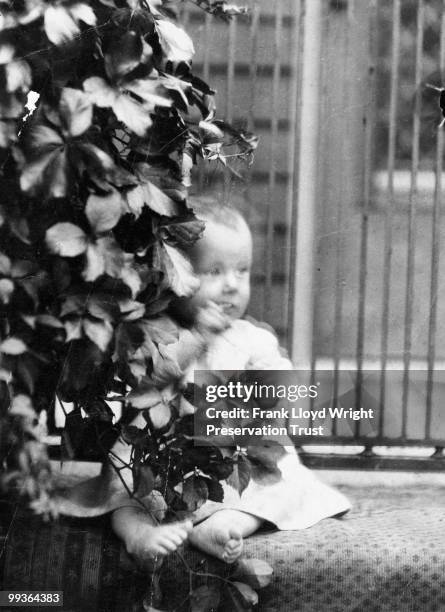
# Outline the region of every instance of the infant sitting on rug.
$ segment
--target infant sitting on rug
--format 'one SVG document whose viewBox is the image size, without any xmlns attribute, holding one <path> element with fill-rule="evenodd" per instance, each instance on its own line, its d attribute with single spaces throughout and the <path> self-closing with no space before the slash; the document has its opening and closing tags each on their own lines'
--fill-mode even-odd
<svg viewBox="0 0 445 612">
<path fill-rule="evenodd" d="M 251 480 L 241 496 L 234 488 L 223 482 L 224 500 L 220 503 L 208 501 L 195 512 L 193 520 L 162 525 L 156 519 L 135 506 L 120 507 L 113 512 L 112 521 L 115 532 L 125 543 L 128 552 L 141 562 L 164 556 L 175 550 L 187 539 L 196 547 L 231 564 L 242 554 L 244 538 L 254 533 L 265 520 L 282 530 L 304 529 L 324 518 L 345 512 L 350 506 L 344 496 L 321 482 L 300 463 L 290 438 L 284 454 L 277 463 L 283 477 L 277 482 L 267 484 Z M 250 297 L 250 274 L 252 259 L 252 238 L 249 228 L 240 213 L 233 208 L 210 200 L 197 199 L 192 202 L 193 211 L 206 223 L 203 237 L 191 248 L 189 255 L 196 274 L 200 280 L 200 287 L 193 297 L 180 300 L 180 317 L 191 325 L 184 337 L 184 342 L 201 343 L 201 354 L 187 369 L 181 382 L 193 380 L 193 370 L 292 370 L 292 363 L 281 354 L 277 339 L 271 332 L 243 319 Z M 118 456 L 123 445 L 118 442 L 112 450 Z M 145 425 L 140 415 L 140 424 Z"/>
</svg>

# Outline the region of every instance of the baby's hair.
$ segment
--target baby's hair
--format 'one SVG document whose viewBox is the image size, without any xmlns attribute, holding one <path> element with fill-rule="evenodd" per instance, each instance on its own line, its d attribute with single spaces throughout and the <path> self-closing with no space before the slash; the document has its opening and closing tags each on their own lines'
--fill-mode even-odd
<svg viewBox="0 0 445 612">
<path fill-rule="evenodd" d="M 219 200 L 213 196 L 193 196 L 188 199 L 187 204 L 191 207 L 198 218 L 200 218 L 218 223 L 230 228 L 234 229 L 238 228 L 240 221 L 246 223 L 243 215 L 238 209 L 228 203 Z"/>
<path fill-rule="evenodd" d="M 199 196 L 192 196 L 187 199 L 188 206 L 193 209 L 196 216 L 205 222 L 208 221 L 219 224 L 236 231 L 245 226 L 250 234 L 247 223 L 242 214 L 238 209 L 226 202 L 222 201 L 211 195 L 203 195 Z M 194 325 L 196 313 L 192 312 L 188 306 L 189 298 L 179 297 L 175 297 L 170 303 L 168 309 L 169 314 L 184 327 L 190 327 Z M 196 242 L 192 245 L 184 248 L 185 255 L 190 256 L 196 247 Z"/>
</svg>

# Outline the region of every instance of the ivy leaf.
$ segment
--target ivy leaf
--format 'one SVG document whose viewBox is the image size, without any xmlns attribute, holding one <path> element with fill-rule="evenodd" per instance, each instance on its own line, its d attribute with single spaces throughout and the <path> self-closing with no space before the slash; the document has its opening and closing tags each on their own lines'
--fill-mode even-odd
<svg viewBox="0 0 445 612">
<path fill-rule="evenodd" d="M 153 352 L 153 371 L 152 376 L 154 381 L 157 384 L 164 386 L 171 383 L 176 380 L 180 379 L 183 374 L 174 351 L 169 352 L 170 345 L 165 346 L 160 343 L 157 347 L 158 350 Z"/>
<path fill-rule="evenodd" d="M 125 84 L 125 87 L 111 86 L 102 77 L 90 77 L 83 82 L 84 89 L 89 95 L 92 102 L 100 108 L 111 108 L 118 120 L 122 122 L 133 132 L 139 136 L 144 136 L 152 123 L 150 112 L 154 110 L 155 106 L 171 106 L 172 102 L 166 97 L 159 94 L 160 88 L 160 83 L 158 79 L 146 80 L 136 80 Z M 143 101 L 142 103 L 129 94 L 130 91 L 140 97 Z"/>
<path fill-rule="evenodd" d="M 35 262 L 24 260 L 16 260 L 12 263 L 11 270 L 11 277 L 17 279 L 36 275 L 38 272 L 38 268 Z"/>
<path fill-rule="evenodd" d="M 89 196 L 85 210 L 88 219 L 93 229 L 97 233 L 107 232 L 112 229 L 118 222 L 122 214 L 122 202 L 120 194 L 117 190 L 114 190 L 105 196 L 99 196 L 93 194 Z"/>
<path fill-rule="evenodd" d="M 162 401 L 162 396 L 159 390 L 152 385 L 148 387 L 146 385 L 142 385 L 137 388 L 133 390 L 127 395 L 126 399 L 128 403 L 134 408 L 141 409 L 147 409 L 152 407 L 158 404 Z"/>
<path fill-rule="evenodd" d="M 17 371 L 16 375 L 22 382 L 29 392 L 30 394 L 34 394 L 35 390 L 35 384 L 38 378 L 40 373 L 36 360 L 31 355 L 25 355 L 21 356 L 17 363 Z"/>
<path fill-rule="evenodd" d="M 23 218 L 19 219 L 10 219 L 9 223 L 10 227 L 11 233 L 24 243 L 27 244 L 31 244 L 30 237 L 30 232 L 29 225 L 27 220 Z"/>
<path fill-rule="evenodd" d="M 129 444 L 136 446 L 142 446 L 146 440 L 148 434 L 142 429 L 132 425 L 121 425 L 121 435 L 124 441 Z"/>
<path fill-rule="evenodd" d="M 86 252 L 86 265 L 82 273 L 83 278 L 87 282 L 93 282 L 100 276 L 105 273 L 105 259 L 99 244 L 88 244 Z"/>
<path fill-rule="evenodd" d="M 129 207 L 132 213 L 138 218 L 140 215 L 145 204 L 152 210 L 160 215 L 170 217 L 179 214 L 179 210 L 178 203 L 173 200 L 165 193 L 150 181 L 145 178 L 144 173 L 146 164 L 141 163 L 137 165 L 135 171 L 137 175 L 143 182 L 139 185 L 131 190 L 126 194 Z"/>
<path fill-rule="evenodd" d="M 10 355 L 16 356 L 24 353 L 27 351 L 27 347 L 25 343 L 19 338 L 13 337 L 9 337 L 3 341 L 0 345 L 0 352 Z"/>
<path fill-rule="evenodd" d="M 145 315 L 146 309 L 146 305 L 142 302 L 131 300 L 120 300 L 119 305 L 120 311 L 124 321 L 133 321 L 137 320 L 141 318 Z"/>
<path fill-rule="evenodd" d="M 147 366 L 145 358 L 138 358 L 137 353 L 126 362 L 132 375 L 138 383 L 146 376 L 147 372 Z"/>
<path fill-rule="evenodd" d="M 65 342 L 69 342 L 75 340 L 81 339 L 83 335 L 82 331 L 83 329 L 82 323 L 82 319 L 80 317 L 72 320 L 68 320 L 64 322 L 64 326 L 66 334 Z"/>
<path fill-rule="evenodd" d="M 222 590 L 222 594 L 223 604 L 221 607 L 221 612 L 252 612 L 252 606 L 248 604 L 239 590 L 231 582 L 225 584 Z"/>
<path fill-rule="evenodd" d="M 74 257 L 84 253 L 87 248 L 87 239 L 85 234 L 81 228 L 69 222 L 62 222 L 54 225 L 46 231 L 46 243 L 49 249 L 52 253 L 66 257 Z"/>
<path fill-rule="evenodd" d="M 190 247 L 200 238 L 205 228 L 205 222 L 195 217 L 194 214 L 191 213 L 186 215 L 172 219 L 162 224 L 158 229 L 158 233 L 163 240 L 167 241 L 170 245 L 180 247 Z"/>
<path fill-rule="evenodd" d="M 9 303 L 11 295 L 14 291 L 14 283 L 10 279 L 4 278 L 0 280 L 0 301 L 5 305 Z"/>
<path fill-rule="evenodd" d="M 113 326 L 107 321 L 98 322 L 89 320 L 87 317 L 83 321 L 83 328 L 86 335 L 102 352 L 106 351 L 113 337 Z"/>
<path fill-rule="evenodd" d="M 120 311 L 119 306 L 116 302 L 113 295 L 97 293 L 90 297 L 86 303 L 86 311 L 94 317 L 101 320 L 105 320 L 111 323 L 116 320 L 119 316 Z"/>
<path fill-rule="evenodd" d="M 62 91 L 59 105 L 60 113 L 66 127 L 68 134 L 72 137 L 77 137 L 84 133 L 91 125 L 93 113 L 93 107 L 89 98 L 84 92 L 78 89 L 68 88 L 63 88 Z"/>
<path fill-rule="evenodd" d="M 0 120 L 0 148 L 9 148 L 10 144 L 17 141 L 17 134 L 18 130 L 16 120 Z"/>
<path fill-rule="evenodd" d="M 170 93 L 175 100 L 177 106 L 183 109 L 183 112 L 189 108 L 189 104 L 186 92 L 191 92 L 191 86 L 190 82 L 181 79 L 175 76 L 168 74 L 164 74 L 161 78 L 162 84 Z"/>
<path fill-rule="evenodd" d="M 241 495 L 248 485 L 250 480 L 251 472 L 251 466 L 249 461 L 243 454 L 239 454 L 236 461 L 233 465 L 233 471 L 227 479 L 227 483 L 238 491 L 239 494 Z"/>
<path fill-rule="evenodd" d="M 126 93 L 112 87 L 101 77 L 90 77 L 83 84 L 85 90 L 90 96 L 93 103 L 100 108 L 111 108 L 119 121 L 123 123 L 132 131 L 139 136 L 144 136 L 149 128 L 152 124 L 152 120 L 148 111 L 142 104 L 130 96 Z"/>
<path fill-rule="evenodd" d="M 94 182 L 102 189 L 106 191 L 110 188 L 109 182 L 118 187 L 137 184 L 137 179 L 133 174 L 116 165 L 110 155 L 100 148 L 91 143 L 81 143 L 77 145 L 82 157 L 81 171 L 86 171 Z"/>
<path fill-rule="evenodd" d="M 238 563 L 232 576 L 245 582 L 254 589 L 260 589 L 269 585 L 272 579 L 273 569 L 267 562 L 259 559 L 241 559 Z"/>
<path fill-rule="evenodd" d="M 208 479 L 206 482 L 208 487 L 208 500 L 216 502 L 222 502 L 224 498 L 224 490 L 220 482 L 216 480 L 212 479 Z"/>
<path fill-rule="evenodd" d="M 157 186 L 174 201 L 181 203 L 185 202 L 187 195 L 187 190 L 178 179 L 179 170 L 178 167 L 169 160 L 169 164 L 167 167 L 161 166 L 148 166 L 148 164 L 142 164 L 138 166 L 138 170 L 143 173 L 142 175 L 144 180 L 149 180 Z M 146 156 L 147 152 L 143 145 L 141 150 Z"/>
<path fill-rule="evenodd" d="M 245 583 L 235 581 L 231 583 L 240 592 L 248 607 L 249 608 L 258 604 L 259 598 L 257 593 L 252 587 Z"/>
<path fill-rule="evenodd" d="M 191 612 L 211 612 L 218 609 L 221 597 L 220 590 L 217 586 L 203 585 L 193 590 L 190 596 L 190 608 Z"/>
<path fill-rule="evenodd" d="M 150 340 L 158 344 L 170 344 L 176 342 L 179 338 L 179 328 L 170 317 L 165 316 L 162 316 L 150 319 L 146 319 L 140 322 L 141 329 L 143 330 L 145 338 Z"/>
<path fill-rule="evenodd" d="M 148 417 L 152 426 L 156 430 L 160 430 L 164 428 L 171 422 L 172 416 L 172 411 L 168 403 L 161 401 L 161 402 L 151 407 L 146 418 Z"/>
<path fill-rule="evenodd" d="M 10 61 L 5 67 L 6 87 L 7 92 L 12 93 L 17 91 L 21 91 L 25 93 L 29 91 L 32 81 L 32 75 L 30 67 L 25 61 L 21 60 Z"/>
<path fill-rule="evenodd" d="M 37 416 L 32 404 L 31 398 L 28 396 L 23 394 L 19 394 L 13 397 L 11 404 L 11 407 L 9 411 L 12 415 L 16 416 L 20 416 L 32 422 Z"/>
<path fill-rule="evenodd" d="M 142 39 L 133 31 L 128 31 L 121 36 L 112 40 L 104 56 L 105 69 L 107 74 L 110 79 L 118 79 L 124 76 L 136 68 L 140 62 L 143 49 Z"/>
<path fill-rule="evenodd" d="M 166 77 L 159 78 L 155 77 L 154 78 L 136 79 L 132 81 L 125 83 L 124 87 L 126 91 L 130 91 L 137 96 L 142 99 L 144 106 L 150 111 L 154 110 L 156 106 L 167 107 L 172 106 L 172 101 L 167 93 L 166 82 Z"/>
<path fill-rule="evenodd" d="M 0 253 L 0 274 L 5 275 L 9 275 L 11 272 L 11 261 L 9 257 L 2 253 Z"/>
<path fill-rule="evenodd" d="M 61 305 L 60 316 L 63 317 L 69 315 L 76 315 L 84 312 L 87 299 L 85 295 L 81 294 L 74 294 L 68 295 Z"/>
<path fill-rule="evenodd" d="M 137 295 L 141 288 L 141 279 L 137 271 L 131 265 L 131 263 L 127 263 L 123 268 L 120 273 L 119 277 L 130 290 L 133 297 Z"/>
<path fill-rule="evenodd" d="M 33 275 L 22 279 L 17 280 L 16 283 L 23 288 L 33 301 L 35 306 L 38 306 L 39 302 L 39 291 L 48 284 L 47 276 L 44 270 L 40 270 Z"/>
<path fill-rule="evenodd" d="M 97 385 L 101 385 L 100 367 L 103 362 L 103 354 L 95 343 L 86 338 L 81 340 L 76 340 L 72 342 L 66 355 L 66 357 L 61 375 L 61 381 L 58 387 L 58 393 L 63 401 L 72 401 L 79 399 L 79 393 L 83 392 L 86 388 Z"/>
<path fill-rule="evenodd" d="M 67 165 L 66 152 L 63 146 L 59 149 L 44 153 L 35 160 L 28 163 L 24 166 L 20 179 L 20 185 L 23 191 L 32 194 L 36 194 L 40 187 L 44 186 L 48 197 L 59 198 L 65 197 L 67 189 Z"/>
<path fill-rule="evenodd" d="M 224 139 L 224 132 L 216 125 L 210 121 L 203 120 L 199 122 L 198 127 L 201 134 L 201 138 L 203 142 L 207 143 L 211 143 L 222 142 Z"/>
<path fill-rule="evenodd" d="M 156 29 L 159 38 L 159 42 L 167 60 L 174 62 L 189 62 L 192 58 L 195 52 L 193 42 L 183 29 L 180 28 L 171 22 L 164 19 L 156 20 Z"/>
<path fill-rule="evenodd" d="M 143 497 L 147 496 L 153 491 L 155 483 L 153 472 L 149 466 L 143 465 L 138 468 L 137 478 L 134 479 L 134 491 L 138 496 Z"/>
<path fill-rule="evenodd" d="M 63 323 L 56 317 L 46 314 L 40 314 L 42 315 L 37 315 L 36 319 L 36 323 L 57 329 L 63 328 Z"/>
<path fill-rule="evenodd" d="M 119 360 L 125 362 L 137 351 L 144 341 L 144 335 L 138 323 L 126 322 L 122 322 L 117 325 L 115 333 L 115 352 L 112 358 L 117 362 Z"/>
<path fill-rule="evenodd" d="M 183 501 L 186 503 L 188 511 L 195 511 L 207 501 L 208 497 L 208 488 L 206 483 L 206 479 L 200 476 L 192 475 L 185 480 L 183 484 L 182 497 Z"/>
<path fill-rule="evenodd" d="M 8 384 L 11 383 L 12 379 L 12 374 L 10 371 L 3 368 L 0 368 L 0 381 Z"/>
<path fill-rule="evenodd" d="M 69 6 L 50 6 L 46 9 L 44 17 L 44 26 L 47 37 L 53 44 L 58 45 L 67 42 L 72 39 L 80 33 L 80 29 L 78 25 L 78 21 L 82 21 L 91 26 L 95 25 L 96 19 L 94 12 L 87 4 L 79 3 Z"/>
<path fill-rule="evenodd" d="M 119 279 L 130 288 L 133 297 L 139 292 L 142 282 L 137 270 L 133 266 L 133 261 L 134 257 L 130 254 L 124 253 L 112 236 L 107 236 L 102 238 L 97 239 L 95 243 L 88 245 L 86 256 L 86 266 L 82 273 L 83 278 L 88 282 L 94 281 L 102 274 L 107 274 L 113 278 Z"/>
<path fill-rule="evenodd" d="M 163 243 L 160 248 L 161 266 L 167 277 L 169 286 L 174 293 L 180 297 L 190 297 L 199 289 L 200 281 L 194 273 L 192 266 L 188 259 L 175 248 Z"/>
</svg>

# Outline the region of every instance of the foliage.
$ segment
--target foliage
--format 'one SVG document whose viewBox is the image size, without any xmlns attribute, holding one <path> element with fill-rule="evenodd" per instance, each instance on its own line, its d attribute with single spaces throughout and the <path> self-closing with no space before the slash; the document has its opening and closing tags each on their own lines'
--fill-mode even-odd
<svg viewBox="0 0 445 612">
<path fill-rule="evenodd" d="M 165 391 L 181 372 L 174 348 L 179 336 L 179 325 L 164 313 L 172 297 L 192 295 L 198 282 L 182 250 L 201 237 L 203 226 L 186 202 L 192 167 L 200 159 L 226 163 L 226 155 L 249 159 L 256 145 L 255 136 L 233 128 L 216 116 L 212 89 L 192 73 L 193 42 L 175 22 L 175 3 L 158 0 L 31 0 L 14 1 L 0 5 L 0 176 L 2 196 L 0 215 L 0 301 L 2 312 L 0 327 L 0 458 L 5 483 L 28 495 L 38 512 L 54 512 L 51 499 L 52 482 L 45 448 L 41 441 L 44 411 L 52 413 L 56 395 L 63 406 L 72 403 L 63 437 L 63 453 L 72 457 L 81 453 L 105 459 L 112 442 L 120 432 L 132 449 L 130 466 L 134 476 L 134 495 L 145 495 L 155 487 L 165 493 L 171 510 L 193 510 L 207 499 L 222 500 L 221 480 L 246 461 L 237 451 L 230 460 L 213 447 L 195 449 L 187 428 L 191 423 L 180 416 L 180 396 Z M 106 400 L 112 392 L 121 394 L 126 406 L 143 411 L 146 427 L 116 426 Z M 197 1 L 207 11 L 227 18 L 242 11 L 223 2 Z M 30 90 L 39 93 L 36 111 L 29 113 L 26 106 Z"/>
<path fill-rule="evenodd" d="M 273 570 L 269 564 L 263 560 L 251 558 L 241 560 L 231 569 L 227 579 L 215 584 L 206 584 L 192 590 L 190 595 L 191 611 L 196 612 L 209 612 L 213 610 L 218 610 L 230 612 L 244 612 L 249 611 L 258 604 L 258 596 L 257 591 L 267 586 L 271 582 Z"/>
<path fill-rule="evenodd" d="M 266 562 L 259 559 L 252 558 L 239 560 L 235 565 L 227 567 L 226 578 L 207 572 L 204 559 L 200 564 L 198 569 L 190 569 L 190 591 L 188 597 L 189 609 L 193 612 L 250 612 L 258 603 L 259 599 L 257 591 L 269 585 L 271 581 L 273 572 L 272 567 Z M 147 612 L 162 612 L 157 608 L 153 607 L 156 598 L 152 587 L 143 602 L 143 609 Z M 198 581 L 206 581 L 202 584 L 194 584 Z"/>
</svg>

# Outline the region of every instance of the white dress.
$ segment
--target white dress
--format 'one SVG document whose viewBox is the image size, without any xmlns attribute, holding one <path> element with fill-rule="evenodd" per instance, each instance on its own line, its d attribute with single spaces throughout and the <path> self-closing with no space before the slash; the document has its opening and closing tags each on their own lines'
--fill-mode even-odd
<svg viewBox="0 0 445 612">
<path fill-rule="evenodd" d="M 290 438 L 285 448 L 287 452 L 278 462 L 277 466 L 282 474 L 281 480 L 272 484 L 251 480 L 241 496 L 236 489 L 223 482 L 224 502 L 206 502 L 195 514 L 195 522 L 200 522 L 215 512 L 224 508 L 237 509 L 257 516 L 272 523 L 280 530 L 293 530 L 306 528 L 325 518 L 346 512 L 351 507 L 344 495 L 319 480 L 314 473 L 301 464 Z M 201 357 L 187 370 L 186 379 L 192 380 L 194 370 L 288 370 L 293 369 L 291 362 L 282 353 L 275 335 L 266 329 L 241 318 L 234 321 L 230 327 L 222 333 L 214 336 Z"/>
</svg>

